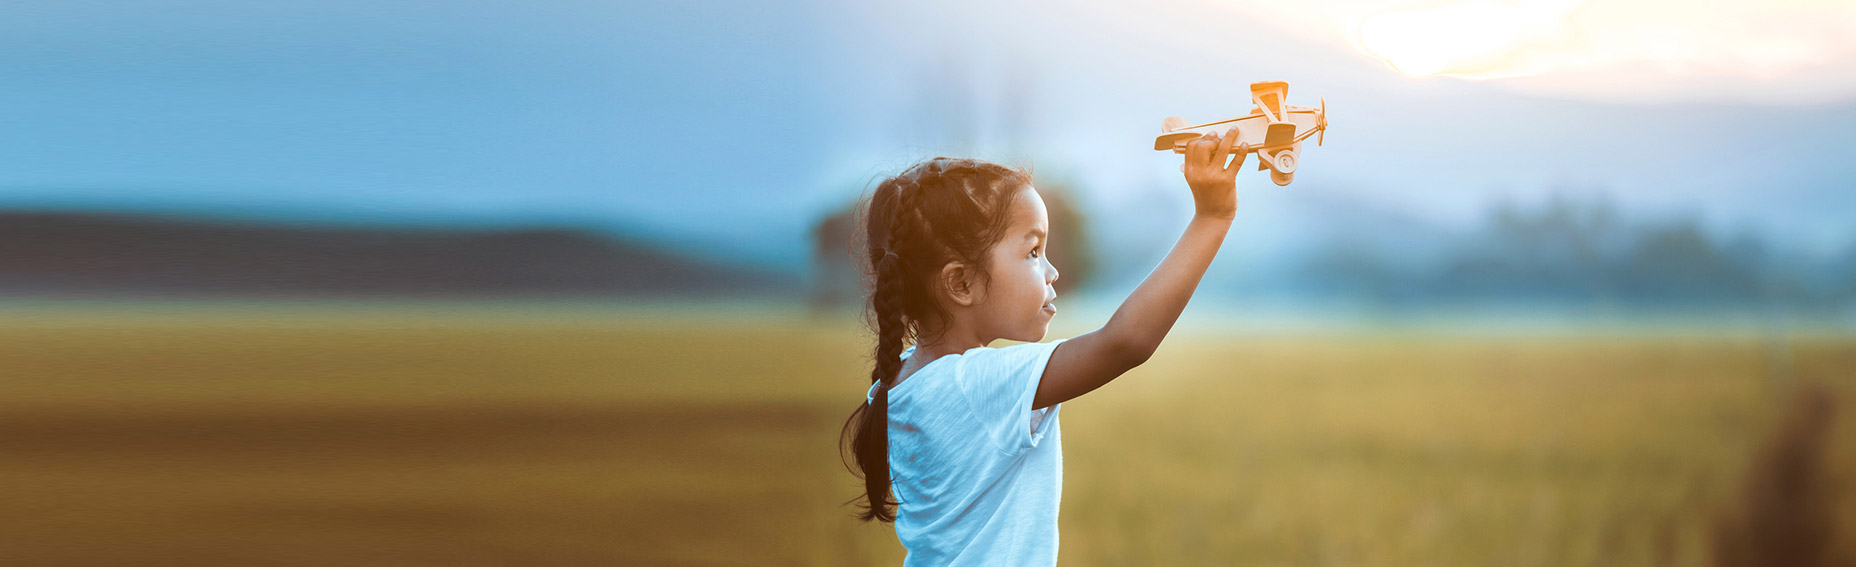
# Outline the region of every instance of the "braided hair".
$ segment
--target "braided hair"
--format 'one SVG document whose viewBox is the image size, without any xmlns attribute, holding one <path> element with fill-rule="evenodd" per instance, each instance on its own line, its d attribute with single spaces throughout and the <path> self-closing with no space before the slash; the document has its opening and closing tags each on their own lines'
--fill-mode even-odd
<svg viewBox="0 0 1856 567">
<path fill-rule="evenodd" d="M 935 334 L 941 329 L 924 329 L 924 324 L 945 321 L 947 316 L 935 298 L 935 284 L 943 267 L 952 261 L 975 267 L 977 276 L 984 278 L 987 253 L 1003 234 L 1009 203 L 1018 190 L 1030 187 L 1027 172 L 979 160 L 938 157 L 917 164 L 878 184 L 864 210 L 864 242 L 871 285 L 870 314 L 877 336 L 868 401 L 855 408 L 841 434 L 841 444 L 847 440 L 857 466 L 851 470 L 865 482 L 858 519 L 894 522 L 898 503 L 892 498 L 887 435 L 888 389 L 895 384 L 903 365 L 901 357 L 906 342 L 920 340 L 923 333 Z"/>
</svg>

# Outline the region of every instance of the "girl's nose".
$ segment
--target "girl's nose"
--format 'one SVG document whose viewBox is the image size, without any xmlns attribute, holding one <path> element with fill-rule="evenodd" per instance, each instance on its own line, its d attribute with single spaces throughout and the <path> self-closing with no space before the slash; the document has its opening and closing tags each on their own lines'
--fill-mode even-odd
<svg viewBox="0 0 1856 567">
<path fill-rule="evenodd" d="M 1048 284 L 1057 280 L 1059 276 L 1059 272 L 1051 262 L 1046 258 L 1044 258 L 1044 263 L 1046 270 L 1046 283 Z"/>
</svg>

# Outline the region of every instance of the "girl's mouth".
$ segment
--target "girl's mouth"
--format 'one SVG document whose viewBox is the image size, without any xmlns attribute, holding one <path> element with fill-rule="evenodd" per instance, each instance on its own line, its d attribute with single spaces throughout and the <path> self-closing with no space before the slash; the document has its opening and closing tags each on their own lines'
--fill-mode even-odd
<svg viewBox="0 0 1856 567">
<path fill-rule="evenodd" d="M 1042 306 L 1042 310 L 1047 313 L 1055 315 L 1056 309 L 1054 306 L 1054 299 L 1052 302 L 1048 302 Z"/>
</svg>

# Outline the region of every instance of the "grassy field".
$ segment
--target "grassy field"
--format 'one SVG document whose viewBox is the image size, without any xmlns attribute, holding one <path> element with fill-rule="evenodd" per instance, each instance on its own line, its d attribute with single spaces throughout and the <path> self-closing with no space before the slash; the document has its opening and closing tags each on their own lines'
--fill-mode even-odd
<svg viewBox="0 0 1856 567">
<path fill-rule="evenodd" d="M 837 429 L 867 385 L 868 338 L 845 322 L 673 310 L 424 309 L 189 308 L 128 315 L 107 309 L 15 311 L 0 332 L 0 484 L 0 548 L 13 565 L 861 565 L 898 563 L 903 553 L 887 525 L 858 524 L 841 505 L 859 490 L 836 456 Z M 1288 336 L 1196 330 L 1179 332 L 1148 365 L 1065 407 L 1064 565 L 1706 565 L 1715 519 L 1737 513 L 1746 474 L 1798 383 L 1828 383 L 1838 408 L 1823 465 L 1834 477 L 1856 479 L 1856 337 L 1795 338 L 1787 343 L 1704 333 L 1590 337 L 1344 334 Z M 1830 497 L 1843 550 L 1856 540 L 1856 490 Z"/>
</svg>

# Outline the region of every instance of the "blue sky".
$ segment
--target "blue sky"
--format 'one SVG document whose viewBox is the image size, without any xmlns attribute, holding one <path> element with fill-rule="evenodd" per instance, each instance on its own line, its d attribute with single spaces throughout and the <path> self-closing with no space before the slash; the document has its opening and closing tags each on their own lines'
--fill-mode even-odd
<svg viewBox="0 0 1856 567">
<path fill-rule="evenodd" d="M 688 160 L 692 147 L 734 126 L 732 138 L 766 139 L 794 125 L 778 119 L 812 103 L 804 80 L 779 85 L 781 53 L 744 54 L 743 44 L 786 45 L 785 39 L 722 35 L 702 16 L 666 10 L 653 15 L 615 5 L 399 4 L 321 2 L 287 7 L 225 3 L 117 6 L 63 4 L 33 7 L 8 4 L 0 65 L 11 84 L 0 110 L 20 141 L 5 148 L 7 198 L 112 204 L 179 203 L 235 207 L 359 207 L 385 214 L 609 214 L 626 202 L 671 202 L 699 177 L 738 169 L 739 157 L 716 153 L 717 164 Z M 740 116 L 768 111 L 741 130 Z M 647 181 L 665 186 L 657 193 L 640 188 Z M 715 46 L 718 37 L 742 43 Z"/>
<path fill-rule="evenodd" d="M 932 155 L 971 155 L 1021 164 L 1078 187 L 1104 235 L 1133 253 L 1163 243 L 1190 206 L 1173 157 L 1147 149 L 1163 116 L 1215 119 L 1248 111 L 1247 82 L 1290 80 L 1292 103 L 1310 105 L 1325 96 L 1335 118 L 1325 147 L 1311 149 L 1295 185 L 1278 189 L 1259 172 L 1239 179 L 1248 219 L 1234 234 L 1261 243 L 1312 237 L 1357 213 L 1449 227 L 1471 225 L 1489 206 L 1568 193 L 1612 200 L 1634 215 L 1700 217 L 1723 234 L 1749 230 L 1825 254 L 1856 243 L 1856 170 L 1845 157 L 1856 123 L 1856 90 L 1832 79 L 1856 60 L 1841 43 L 1778 43 L 1759 29 L 1735 27 L 1734 45 L 1699 44 L 1634 56 L 1631 10 L 1581 8 L 1525 46 L 1420 45 L 1471 54 L 1461 76 L 1410 77 L 1344 32 L 1392 4 L 1343 1 L 1282 6 L 1239 2 L 1117 3 L 961 2 L 927 4 L 696 2 L 310 2 L 281 5 L 222 2 L 17 2 L 0 5 L 0 114 L 13 142 L 0 146 L 0 206 L 180 212 L 318 222 L 467 224 L 570 223 L 641 237 L 685 251 L 773 267 L 802 265 L 806 227 L 880 176 Z M 1669 20 L 1707 32 L 1727 24 L 1699 15 Z M 1562 46 L 1564 34 L 1609 42 Z M 1267 259 L 1267 245 L 1233 255 Z"/>
</svg>

